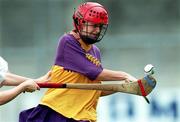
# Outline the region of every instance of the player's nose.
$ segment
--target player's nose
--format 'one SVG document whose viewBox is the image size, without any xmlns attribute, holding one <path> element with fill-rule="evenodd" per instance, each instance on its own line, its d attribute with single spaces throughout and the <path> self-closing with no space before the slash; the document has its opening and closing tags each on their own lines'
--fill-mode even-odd
<svg viewBox="0 0 180 122">
<path fill-rule="evenodd" d="M 94 29 L 96 33 L 99 33 L 100 31 L 100 27 L 98 26 L 97 25 Z"/>
</svg>

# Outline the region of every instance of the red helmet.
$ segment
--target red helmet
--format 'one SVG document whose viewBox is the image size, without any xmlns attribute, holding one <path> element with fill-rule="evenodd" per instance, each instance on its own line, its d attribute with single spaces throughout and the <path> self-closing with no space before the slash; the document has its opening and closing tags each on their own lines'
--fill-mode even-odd
<svg viewBox="0 0 180 122">
<path fill-rule="evenodd" d="M 81 34 L 80 32 L 82 28 L 81 28 L 84 23 L 86 22 L 90 22 L 94 24 L 98 24 L 105 25 L 105 30 L 103 30 L 103 36 L 102 35 L 100 40 L 99 37 L 96 39 L 95 40 L 96 42 L 101 40 L 104 35 L 106 31 L 108 23 L 108 14 L 106 10 L 103 6 L 98 3 L 92 2 L 87 2 L 82 4 L 81 4 L 74 13 L 73 18 L 74 22 L 74 26 L 77 31 Z"/>
<path fill-rule="evenodd" d="M 92 22 L 96 24 L 108 24 L 108 14 L 104 7 L 98 3 L 92 2 L 88 2 L 81 4 L 75 12 L 73 16 L 74 19 L 78 19 L 79 23 L 81 21 L 85 21 Z"/>
</svg>

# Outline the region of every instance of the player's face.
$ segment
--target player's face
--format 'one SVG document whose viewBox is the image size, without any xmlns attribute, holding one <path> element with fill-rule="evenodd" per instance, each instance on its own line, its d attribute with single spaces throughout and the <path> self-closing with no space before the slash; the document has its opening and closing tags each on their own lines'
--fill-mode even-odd
<svg viewBox="0 0 180 122">
<path fill-rule="evenodd" d="M 83 24 L 82 31 L 82 35 L 88 36 L 89 37 L 93 39 L 96 39 L 99 35 L 101 30 L 101 26 L 103 25 L 99 24 L 96 24 L 89 22 L 87 22 Z"/>
</svg>

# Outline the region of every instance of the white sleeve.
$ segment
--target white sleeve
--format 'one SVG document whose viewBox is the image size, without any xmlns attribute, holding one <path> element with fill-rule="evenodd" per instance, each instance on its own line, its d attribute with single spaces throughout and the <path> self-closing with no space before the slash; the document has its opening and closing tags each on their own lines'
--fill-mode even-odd
<svg viewBox="0 0 180 122">
<path fill-rule="evenodd" d="M 0 85 L 1 87 L 1 82 L 5 79 L 5 75 L 8 70 L 8 64 L 1 56 L 0 59 Z"/>
</svg>

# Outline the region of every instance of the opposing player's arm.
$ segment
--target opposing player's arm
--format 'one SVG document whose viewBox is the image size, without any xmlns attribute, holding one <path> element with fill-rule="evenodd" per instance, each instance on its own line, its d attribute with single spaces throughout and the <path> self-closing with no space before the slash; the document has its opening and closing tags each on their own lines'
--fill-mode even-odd
<svg viewBox="0 0 180 122">
<path fill-rule="evenodd" d="M 27 92 L 32 92 L 36 90 L 39 90 L 39 86 L 32 80 L 26 80 L 26 81 L 22 83 L 14 88 L 9 90 L 3 91 L 0 92 L 0 105 L 2 105 L 12 100 L 16 97 L 21 93 L 26 91 Z"/>
<path fill-rule="evenodd" d="M 9 73 L 6 73 L 4 80 L 5 79 L 1 84 L 3 86 L 16 86 L 24 82 L 25 81 L 31 79 L 23 76 L 22 76 L 11 73 L 7 72 Z M 34 81 L 38 83 L 43 82 L 47 82 L 48 81 L 50 77 L 51 71 L 49 71 L 49 72 L 42 76 L 36 79 L 33 79 Z"/>
<path fill-rule="evenodd" d="M 0 105 L 2 105 L 10 101 L 20 94 L 20 93 L 24 91 L 23 87 L 21 86 L 23 85 L 20 85 L 14 88 L 9 90 L 3 91 L 0 92 Z"/>
<path fill-rule="evenodd" d="M 16 86 L 25 81 L 26 80 L 30 79 L 26 77 L 25 77 L 10 73 L 11 72 L 7 72 L 5 76 L 5 79 L 2 83 L 3 86 Z"/>
</svg>

